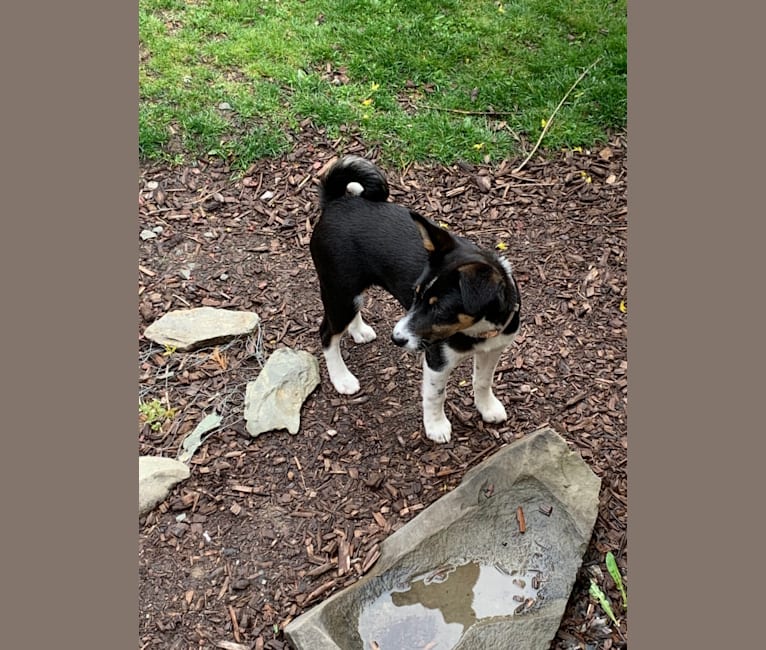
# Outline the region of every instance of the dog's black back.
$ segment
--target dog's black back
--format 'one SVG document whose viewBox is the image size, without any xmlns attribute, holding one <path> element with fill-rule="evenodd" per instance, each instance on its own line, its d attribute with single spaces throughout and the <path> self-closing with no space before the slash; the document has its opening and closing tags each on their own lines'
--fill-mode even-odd
<svg viewBox="0 0 766 650">
<path fill-rule="evenodd" d="M 339 165 L 333 166 L 324 179 L 320 191 L 321 216 L 314 228 L 310 244 L 310 250 L 319 278 L 323 302 L 332 312 L 334 305 L 360 296 L 364 290 L 373 285 L 379 286 L 391 293 L 407 310 L 413 301 L 413 288 L 427 262 L 428 257 L 417 229 L 408 209 L 387 201 L 388 187 L 386 180 L 376 168 L 363 158 L 348 157 Z M 359 196 L 347 195 L 348 183 L 358 183 L 363 190 Z M 346 306 L 338 306 L 336 310 L 346 312 Z"/>
</svg>

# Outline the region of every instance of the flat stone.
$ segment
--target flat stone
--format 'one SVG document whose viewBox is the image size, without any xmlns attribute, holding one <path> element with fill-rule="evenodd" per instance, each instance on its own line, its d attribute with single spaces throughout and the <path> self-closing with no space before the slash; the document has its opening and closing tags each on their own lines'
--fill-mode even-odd
<svg viewBox="0 0 766 650">
<path fill-rule="evenodd" d="M 316 357 L 305 351 L 280 348 L 271 354 L 256 380 L 247 384 L 245 398 L 245 413 L 246 427 L 251 436 L 255 437 L 266 431 L 286 429 L 292 434 L 296 434 L 300 426 L 300 410 L 305 399 L 320 383 L 319 367 Z"/>
<path fill-rule="evenodd" d="M 190 475 L 190 470 L 188 466 L 174 459 L 154 456 L 139 456 L 139 516 L 143 515 L 160 502 L 165 499 L 171 488 L 181 481 L 187 479 Z"/>
<path fill-rule="evenodd" d="M 144 334 L 147 338 L 161 345 L 173 346 L 180 352 L 220 344 L 238 336 L 250 334 L 256 329 L 261 320 L 255 312 L 238 311 L 206 307 L 200 307 L 183 310 L 175 310 L 164 315 L 145 329 Z"/>
<path fill-rule="evenodd" d="M 380 544 L 380 558 L 366 576 L 289 623 L 284 632 L 296 650 L 332 650 L 373 647 L 372 640 L 382 648 L 425 647 L 434 642 L 440 647 L 461 649 L 492 648 L 548 649 L 557 631 L 595 522 L 601 481 L 559 435 L 545 427 L 505 447 L 466 474 L 461 484 Z"/>
</svg>

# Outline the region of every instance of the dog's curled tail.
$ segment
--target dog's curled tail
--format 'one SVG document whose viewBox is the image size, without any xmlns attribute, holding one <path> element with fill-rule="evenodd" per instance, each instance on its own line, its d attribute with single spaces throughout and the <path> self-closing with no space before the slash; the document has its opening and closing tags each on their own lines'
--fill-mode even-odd
<svg viewBox="0 0 766 650">
<path fill-rule="evenodd" d="M 349 155 L 338 160 L 331 166 L 322 179 L 320 195 L 320 205 L 323 209 L 330 202 L 347 194 L 363 197 L 368 200 L 381 202 L 386 201 L 389 195 L 388 183 L 383 173 L 375 164 L 359 156 Z"/>
</svg>

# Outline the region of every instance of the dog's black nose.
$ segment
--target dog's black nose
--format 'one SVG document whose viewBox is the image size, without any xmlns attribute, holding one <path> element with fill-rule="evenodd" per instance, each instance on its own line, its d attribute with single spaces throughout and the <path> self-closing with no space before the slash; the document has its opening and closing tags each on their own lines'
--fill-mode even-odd
<svg viewBox="0 0 766 650">
<path fill-rule="evenodd" d="M 392 342 L 397 345 L 397 346 L 402 347 L 407 343 L 407 339 L 406 338 L 402 338 L 396 335 L 396 333 L 392 333 L 391 338 Z"/>
</svg>

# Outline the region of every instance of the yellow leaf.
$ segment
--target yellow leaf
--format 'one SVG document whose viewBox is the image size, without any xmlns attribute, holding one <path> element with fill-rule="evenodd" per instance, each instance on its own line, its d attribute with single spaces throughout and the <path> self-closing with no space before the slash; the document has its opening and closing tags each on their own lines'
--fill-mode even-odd
<svg viewBox="0 0 766 650">
<path fill-rule="evenodd" d="M 626 313 L 627 311 L 627 306 L 625 300 L 622 300 L 619 306 L 619 308 L 622 313 Z"/>
<path fill-rule="evenodd" d="M 499 241 L 496 245 L 496 249 L 503 251 L 507 250 L 508 246 L 505 242 L 501 241 Z"/>
<path fill-rule="evenodd" d="M 571 150 L 574 152 L 582 153 L 583 151 L 582 147 L 578 146 L 576 147 L 575 147 Z"/>
<path fill-rule="evenodd" d="M 443 221 L 439 221 L 438 224 L 441 228 L 445 229 L 449 229 L 449 225 L 445 222 Z"/>
<path fill-rule="evenodd" d="M 364 106 L 369 106 L 371 105 L 373 101 L 371 98 L 368 98 L 364 100 L 363 99 L 362 104 Z"/>
<path fill-rule="evenodd" d="M 371 84 L 371 91 L 376 91 L 380 88 L 380 84 L 374 82 L 372 83 Z"/>
<path fill-rule="evenodd" d="M 541 118 L 541 127 L 544 128 L 545 128 L 547 124 L 547 120 L 543 118 L 542 120 Z"/>
<path fill-rule="evenodd" d="M 484 147 L 484 143 L 478 143 L 473 145 L 473 148 L 477 150 L 477 151 L 482 149 Z"/>
</svg>

